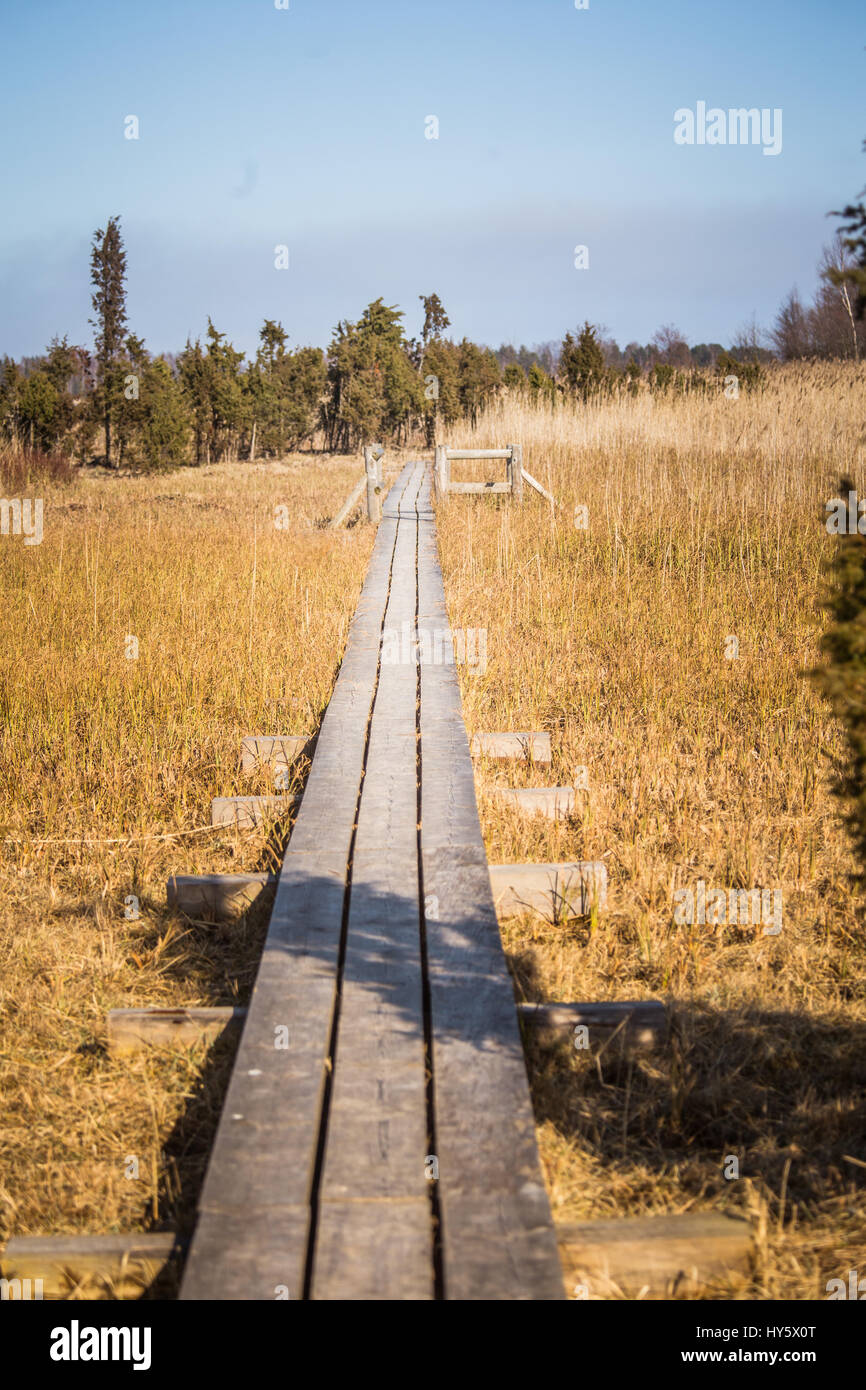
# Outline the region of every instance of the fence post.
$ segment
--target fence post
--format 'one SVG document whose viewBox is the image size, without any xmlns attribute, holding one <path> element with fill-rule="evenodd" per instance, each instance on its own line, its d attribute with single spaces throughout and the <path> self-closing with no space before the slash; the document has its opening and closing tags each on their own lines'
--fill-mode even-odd
<svg viewBox="0 0 866 1390">
<path fill-rule="evenodd" d="M 382 457 L 382 446 L 376 445 L 363 447 L 366 478 L 367 508 L 368 520 L 373 523 L 379 523 L 381 516 L 380 495 L 381 491 L 380 468 L 380 461 Z"/>
<path fill-rule="evenodd" d="M 515 501 L 523 502 L 522 446 L 509 445 L 510 453 L 508 468 L 509 480 L 511 487 L 511 494 Z"/>
<path fill-rule="evenodd" d="M 445 453 L 444 446 L 440 445 L 435 445 L 435 465 L 434 470 L 437 494 L 441 498 L 444 494 L 446 490 L 445 481 Z"/>
</svg>

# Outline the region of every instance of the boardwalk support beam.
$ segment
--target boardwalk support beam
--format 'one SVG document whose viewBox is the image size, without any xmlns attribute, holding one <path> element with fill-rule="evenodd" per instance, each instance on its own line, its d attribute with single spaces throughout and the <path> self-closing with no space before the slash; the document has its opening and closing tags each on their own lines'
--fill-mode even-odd
<svg viewBox="0 0 866 1390">
<path fill-rule="evenodd" d="M 662 1299 L 678 1293 L 701 1294 L 712 1281 L 742 1281 L 748 1274 L 754 1245 L 749 1222 L 721 1214 L 709 1212 L 563 1224 L 556 1229 L 566 1283 L 575 1298 L 604 1297 L 621 1294 Z"/>
<path fill-rule="evenodd" d="M 126 1053 L 152 1046 L 195 1045 L 202 1041 L 213 1041 L 223 1033 L 226 1028 L 240 1027 L 246 1015 L 246 1010 L 240 1007 L 219 1006 L 215 1007 L 166 1008 L 154 1007 L 109 1010 L 107 1025 L 109 1049 L 115 1053 Z"/>
<path fill-rule="evenodd" d="M 667 1013 L 662 1002 L 651 1001 L 615 1001 L 599 1003 L 525 1003 L 517 1006 L 522 1022 L 542 1041 L 549 1042 L 572 1038 L 578 1047 L 586 1042 L 588 1049 L 595 1052 L 613 1042 L 631 1049 L 653 1049 L 665 1041 L 668 1031 Z"/>
<path fill-rule="evenodd" d="M 137 1233 L 90 1236 L 78 1234 L 11 1237 L 0 1257 L 0 1275 L 10 1283 L 7 1292 L 10 1299 L 22 1298 L 53 1300 L 68 1299 L 73 1293 L 76 1299 L 138 1298 L 170 1261 L 182 1251 L 184 1242 L 170 1231 L 154 1233 Z"/>
</svg>

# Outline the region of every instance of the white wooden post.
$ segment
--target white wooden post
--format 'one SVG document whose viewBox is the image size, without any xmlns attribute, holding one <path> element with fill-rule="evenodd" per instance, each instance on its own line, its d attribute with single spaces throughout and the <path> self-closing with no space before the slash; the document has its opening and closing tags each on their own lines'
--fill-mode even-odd
<svg viewBox="0 0 866 1390">
<path fill-rule="evenodd" d="M 443 445 L 437 445 L 435 448 L 435 466 L 434 470 L 437 494 L 441 497 L 444 496 L 446 490 L 445 481 L 445 450 Z"/>
<path fill-rule="evenodd" d="M 364 446 L 364 456 L 366 479 L 367 503 L 368 520 L 373 523 L 378 523 L 381 516 L 381 510 L 380 499 L 381 487 L 379 475 L 379 460 L 382 456 L 376 452 L 382 446 Z"/>
</svg>

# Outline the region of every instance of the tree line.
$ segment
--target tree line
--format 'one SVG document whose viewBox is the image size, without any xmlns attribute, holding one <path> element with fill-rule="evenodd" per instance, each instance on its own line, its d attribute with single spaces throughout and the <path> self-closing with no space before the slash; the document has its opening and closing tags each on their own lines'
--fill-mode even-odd
<svg viewBox="0 0 866 1390">
<path fill-rule="evenodd" d="M 128 326 L 126 308 L 126 255 L 117 216 L 92 236 L 91 265 L 93 351 L 55 337 L 42 357 L 0 361 L 0 439 L 15 452 L 59 460 L 101 461 L 115 468 L 151 469 L 280 455 L 307 446 L 348 453 L 375 437 L 401 444 L 422 436 L 429 446 L 460 419 L 474 424 L 487 403 L 505 391 L 555 408 L 558 400 L 644 390 L 683 393 L 718 389 L 718 378 L 735 375 L 744 388 L 761 386 L 767 362 L 808 357 L 858 357 L 866 351 L 866 216 L 862 202 L 838 213 L 848 221 L 821 259 L 819 288 L 811 305 L 805 307 L 794 289 L 785 301 L 768 336 L 748 324 L 728 350 L 718 343 L 690 346 L 674 324 L 663 325 L 648 344 L 628 343 L 625 350 L 589 321 L 558 343 L 495 349 L 446 336 L 451 323 L 437 294 L 419 295 L 425 316 L 418 340 L 405 335 L 402 311 L 378 298 L 356 320 L 337 323 L 328 349 L 288 346 L 288 333 L 279 321 L 264 319 L 255 356 L 250 362 L 209 319 L 203 340 L 187 341 L 182 353 L 153 356 Z"/>
</svg>

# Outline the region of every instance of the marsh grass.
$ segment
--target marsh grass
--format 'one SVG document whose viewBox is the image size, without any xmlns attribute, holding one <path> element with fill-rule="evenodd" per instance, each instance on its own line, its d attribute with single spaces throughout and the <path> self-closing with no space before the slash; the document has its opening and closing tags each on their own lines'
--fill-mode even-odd
<svg viewBox="0 0 866 1390">
<path fill-rule="evenodd" d="M 823 1298 L 826 1280 L 866 1266 L 866 1169 L 847 1160 L 866 1160 L 866 1011 L 862 907 L 848 885 L 854 862 L 829 786 L 843 743 L 828 709 L 804 673 L 817 664 L 832 540 L 824 528 L 825 504 L 845 471 L 866 491 L 866 367 L 828 364 L 772 372 L 765 391 L 726 398 L 639 397 L 551 411 L 508 400 L 446 443 L 473 448 L 521 444 L 525 466 L 557 499 L 554 508 L 528 490 L 525 506 L 455 495 L 439 505 L 439 536 L 452 626 L 488 628 L 486 673 L 460 668 L 468 730 L 545 729 L 552 733 L 553 767 L 481 765 L 477 784 L 573 784 L 581 767 L 589 782 L 574 818 L 560 824 L 522 819 L 481 797 L 483 832 L 491 861 L 605 859 L 610 877 L 609 906 L 599 918 L 552 927 L 528 917 L 502 927 L 519 998 L 581 1001 L 659 997 L 672 1003 L 672 1047 L 643 1059 L 530 1049 L 529 1060 L 544 1165 L 557 1220 L 714 1208 L 751 1214 L 760 1233 L 758 1265 L 740 1297 Z M 765 937 L 762 925 L 676 925 L 673 893 L 700 880 L 712 886 L 782 889 L 783 932 Z M 489 464 L 460 464 L 464 476 L 493 476 Z M 728 1154 L 739 1158 L 739 1180 L 723 1176 Z M 589 508 L 588 531 L 573 524 L 577 505 Z"/>
<path fill-rule="evenodd" d="M 249 994 L 267 920 L 266 902 L 229 927 L 192 922 L 166 910 L 165 882 L 172 872 L 252 871 L 277 865 L 288 824 L 246 834 L 209 828 L 212 796 L 273 790 L 264 775 L 246 780 L 240 773 L 240 741 L 244 734 L 315 731 L 327 704 L 373 539 L 365 525 L 330 534 L 323 529 L 358 477 L 358 460 L 296 458 L 282 464 L 220 466 L 147 479 L 83 473 L 63 487 L 46 486 L 43 543 L 25 548 L 21 537 L 0 537 L 0 650 L 0 842 L 0 1087 L 5 1111 L 0 1142 L 0 1240 L 13 1234 L 134 1231 L 172 1224 L 188 1232 L 224 1089 L 233 1044 L 117 1059 L 106 1052 L 106 1013 L 113 1006 L 243 1003 Z M 274 526 L 277 504 L 287 507 L 287 530 Z M 138 1159 L 138 1178 L 126 1178 L 129 1156 Z"/>
</svg>

